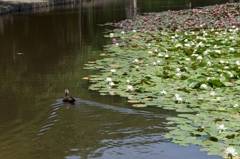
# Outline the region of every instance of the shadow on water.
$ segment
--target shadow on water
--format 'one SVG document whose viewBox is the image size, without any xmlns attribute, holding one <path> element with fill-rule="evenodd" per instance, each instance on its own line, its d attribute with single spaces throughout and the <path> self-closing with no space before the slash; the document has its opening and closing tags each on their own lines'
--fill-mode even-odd
<svg viewBox="0 0 240 159">
<path fill-rule="evenodd" d="M 97 60 L 104 46 L 111 41 L 103 36 L 103 32 L 112 28 L 105 26 L 98 26 L 108 22 L 119 21 L 133 16 L 138 13 L 167 10 L 172 8 L 179 9 L 187 4 L 185 0 L 169 0 L 165 1 L 153 0 L 146 1 L 142 0 L 135 1 L 125 0 L 96 0 L 79 4 L 36 10 L 26 13 L 22 12 L 17 14 L 0 16 L 0 64 L 0 94 L 2 98 L 0 98 L 0 158 L 8 159 L 57 158 L 77 159 L 82 158 L 102 158 L 106 159 L 119 158 L 173 158 L 193 158 L 197 159 L 220 158 L 215 156 L 209 156 L 204 152 L 199 152 L 197 146 L 183 147 L 174 144 L 162 137 L 166 132 L 164 123 L 167 116 L 176 116 L 177 112 L 153 108 L 146 108 L 142 109 L 132 108 L 130 104 L 126 103 L 126 99 L 115 96 L 100 96 L 98 92 L 88 90 L 89 82 L 81 80 L 84 76 L 97 73 L 97 70 L 83 70 L 85 62 Z M 61 102 L 65 87 L 77 98 L 75 105 L 70 105 Z M 192 5 L 202 6 L 210 3 L 203 1 L 192 1 Z M 214 1 L 213 3 L 224 3 L 227 1 Z M 56 103 L 52 104 L 56 98 Z"/>
</svg>

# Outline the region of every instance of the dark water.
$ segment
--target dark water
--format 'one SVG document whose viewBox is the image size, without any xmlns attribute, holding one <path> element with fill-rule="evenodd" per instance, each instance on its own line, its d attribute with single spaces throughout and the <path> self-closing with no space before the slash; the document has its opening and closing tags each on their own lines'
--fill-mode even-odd
<svg viewBox="0 0 240 159">
<path fill-rule="evenodd" d="M 130 104 L 126 103 L 126 99 L 115 96 L 101 96 L 96 92 L 87 90 L 89 83 L 81 78 L 90 74 L 95 74 L 97 71 L 82 70 L 85 63 L 99 59 L 99 54 L 103 51 L 103 46 L 111 41 L 103 37 L 105 31 L 112 28 L 97 25 L 108 22 L 119 21 L 139 13 L 161 11 L 171 9 L 186 9 L 187 0 L 168 0 L 164 1 L 156 0 L 138 0 L 135 6 L 132 1 L 110 0 L 95 0 L 95 1 L 45 9 L 39 9 L 31 11 L 0 16 L 0 97 L 0 159 L 46 159 L 59 158 L 74 159 L 87 158 L 110 159 L 116 158 L 121 159 L 130 158 L 170 159 L 193 158 L 201 159 L 212 158 L 221 158 L 214 156 L 207 156 L 207 152 L 199 152 L 197 146 L 183 147 L 173 144 L 161 136 L 165 134 L 165 118 L 169 116 L 176 116 L 175 112 L 152 108 L 138 109 L 132 108 Z M 61 102 L 65 87 L 69 89 L 71 94 L 75 96 L 77 100 L 76 105 L 66 105 Z M 200 1 L 192 1 L 192 6 L 201 6 L 219 3 L 224 3 L 228 1 Z"/>
</svg>

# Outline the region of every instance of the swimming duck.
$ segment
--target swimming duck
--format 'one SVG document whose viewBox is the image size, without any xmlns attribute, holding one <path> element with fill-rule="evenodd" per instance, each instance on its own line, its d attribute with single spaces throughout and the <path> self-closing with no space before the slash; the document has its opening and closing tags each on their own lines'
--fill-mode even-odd
<svg viewBox="0 0 240 159">
<path fill-rule="evenodd" d="M 68 102 L 72 103 L 76 101 L 75 100 L 73 97 L 69 96 L 68 97 L 69 91 L 68 89 L 65 89 L 65 96 L 62 101 L 64 102 Z"/>
</svg>

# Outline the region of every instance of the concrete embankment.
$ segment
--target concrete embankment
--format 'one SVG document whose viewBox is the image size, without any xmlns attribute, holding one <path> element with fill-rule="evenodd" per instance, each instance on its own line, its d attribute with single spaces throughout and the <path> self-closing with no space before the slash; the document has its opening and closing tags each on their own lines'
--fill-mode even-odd
<svg viewBox="0 0 240 159">
<path fill-rule="evenodd" d="M 63 4 L 68 4 L 77 2 L 82 0 L 0 0 L 0 14 L 4 14 L 13 12 L 27 10 L 37 8 L 41 8 L 46 7 Z"/>
</svg>

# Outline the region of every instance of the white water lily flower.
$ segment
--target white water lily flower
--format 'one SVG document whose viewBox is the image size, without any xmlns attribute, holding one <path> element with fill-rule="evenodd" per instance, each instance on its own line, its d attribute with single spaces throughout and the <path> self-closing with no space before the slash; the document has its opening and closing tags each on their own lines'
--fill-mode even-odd
<svg viewBox="0 0 240 159">
<path fill-rule="evenodd" d="M 109 34 L 111 38 L 115 36 L 113 35 L 115 34 L 111 33 Z"/>
<path fill-rule="evenodd" d="M 208 81 L 212 78 L 210 77 L 205 78 L 208 80 L 206 81 Z"/>
<path fill-rule="evenodd" d="M 161 94 L 165 94 L 164 95 L 168 93 L 164 90 L 163 91 L 162 89 Z"/>
<path fill-rule="evenodd" d="M 182 48 L 182 44 L 179 43 L 174 46 L 177 48 Z"/>
<path fill-rule="evenodd" d="M 200 88 L 205 89 L 207 89 L 207 85 L 205 84 L 201 84 Z"/>
<path fill-rule="evenodd" d="M 115 85 L 114 82 L 109 82 L 110 87 L 111 86 Z"/>
<path fill-rule="evenodd" d="M 119 46 L 119 44 L 117 43 L 114 45 Z"/>
<path fill-rule="evenodd" d="M 215 50 L 216 53 L 221 54 L 221 51 L 219 50 Z"/>
<path fill-rule="evenodd" d="M 157 60 L 157 63 L 161 63 L 161 60 Z"/>
<path fill-rule="evenodd" d="M 240 106 L 238 104 L 234 104 L 233 106 L 234 108 Z"/>
<path fill-rule="evenodd" d="M 210 60 L 209 62 L 208 60 L 207 65 L 211 66 L 212 64 Z"/>
<path fill-rule="evenodd" d="M 232 156 L 236 156 L 238 154 L 235 149 L 236 148 L 231 147 L 227 147 L 229 148 L 226 148 L 224 152 L 229 156 L 231 156 L 232 159 Z"/>
<path fill-rule="evenodd" d="M 187 61 L 191 61 L 191 59 L 189 58 L 184 59 Z"/>
<path fill-rule="evenodd" d="M 140 61 L 137 59 L 136 59 L 132 62 L 137 63 Z"/>
<path fill-rule="evenodd" d="M 227 66 L 225 66 L 224 69 L 229 69 L 229 67 Z"/>
<path fill-rule="evenodd" d="M 120 33 L 124 34 L 126 32 L 123 31 Z"/>
<path fill-rule="evenodd" d="M 116 72 L 116 69 L 111 69 L 110 72 Z"/>
<path fill-rule="evenodd" d="M 154 52 L 158 52 L 158 49 L 155 49 Z"/>
<path fill-rule="evenodd" d="M 209 34 L 207 33 L 203 33 L 203 36 L 207 36 Z"/>
<path fill-rule="evenodd" d="M 148 51 L 148 54 L 152 54 L 153 52 L 152 51 Z"/>
<path fill-rule="evenodd" d="M 129 91 L 133 91 L 133 86 L 132 85 L 128 85 L 126 90 Z"/>
<path fill-rule="evenodd" d="M 206 50 L 202 53 L 205 55 L 207 55 L 210 51 L 211 50 Z"/>
<path fill-rule="evenodd" d="M 184 46 L 189 47 L 191 47 L 191 45 L 187 43 L 188 44 L 184 44 Z"/>
<path fill-rule="evenodd" d="M 194 56 L 198 57 L 198 54 L 193 54 L 190 56 Z"/>
<path fill-rule="evenodd" d="M 221 124 L 220 126 L 219 124 L 217 128 L 220 130 L 218 131 L 225 131 L 227 128 L 223 125 L 225 124 Z"/>
<path fill-rule="evenodd" d="M 221 100 L 221 97 L 217 97 L 216 100 L 219 101 Z"/>
<path fill-rule="evenodd" d="M 181 73 L 176 73 L 176 75 L 179 79 L 181 77 Z"/>
<path fill-rule="evenodd" d="M 218 48 L 217 44 L 216 46 L 215 44 L 213 48 Z"/>
<path fill-rule="evenodd" d="M 226 62 L 223 60 L 218 61 L 222 64 Z"/>
<path fill-rule="evenodd" d="M 133 30 L 134 34 L 136 31 L 137 30 Z"/>
<path fill-rule="evenodd" d="M 232 36 L 230 36 L 229 39 L 233 40 L 235 38 Z"/>
<path fill-rule="evenodd" d="M 202 60 L 204 58 L 202 56 L 198 56 L 197 58 L 198 60 Z"/>
<path fill-rule="evenodd" d="M 177 94 L 175 94 L 175 99 L 177 102 L 181 102 L 183 99 Z"/>
<path fill-rule="evenodd" d="M 233 74 L 232 73 L 228 71 L 227 73 L 228 73 L 230 77 L 233 77 Z"/>
<path fill-rule="evenodd" d="M 236 64 L 239 65 L 240 65 L 240 61 L 236 61 Z"/>
<path fill-rule="evenodd" d="M 188 39 L 185 39 L 184 42 L 188 42 Z"/>
<path fill-rule="evenodd" d="M 180 68 L 176 68 L 175 71 L 177 72 L 181 72 L 181 69 Z"/>
<path fill-rule="evenodd" d="M 160 53 L 156 56 L 162 57 L 164 56 Z"/>
<path fill-rule="evenodd" d="M 106 79 L 107 82 L 111 82 L 112 80 L 112 78 L 108 77 Z"/>
<path fill-rule="evenodd" d="M 126 80 L 127 83 L 130 83 L 130 80 Z"/>
<path fill-rule="evenodd" d="M 213 91 L 211 91 L 210 95 L 215 96 L 215 92 Z"/>
<path fill-rule="evenodd" d="M 178 29 L 174 30 L 177 32 L 180 32 L 180 30 Z"/>
<path fill-rule="evenodd" d="M 165 58 L 169 58 L 169 55 L 167 54 L 166 53 Z"/>
<path fill-rule="evenodd" d="M 201 42 L 200 42 L 195 46 L 199 47 L 203 47 L 205 45 Z"/>
<path fill-rule="evenodd" d="M 232 52 L 236 50 L 234 48 L 230 48 L 228 49 Z"/>
<path fill-rule="evenodd" d="M 158 64 L 155 62 L 153 62 L 153 66 L 156 66 Z"/>
</svg>

